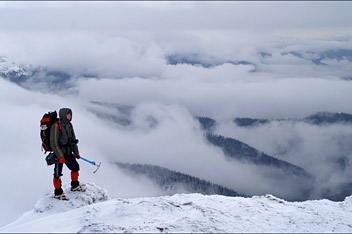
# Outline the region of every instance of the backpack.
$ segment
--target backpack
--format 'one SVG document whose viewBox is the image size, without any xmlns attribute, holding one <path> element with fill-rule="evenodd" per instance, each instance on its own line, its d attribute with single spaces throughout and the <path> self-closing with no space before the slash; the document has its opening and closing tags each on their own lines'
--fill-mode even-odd
<svg viewBox="0 0 352 234">
<path fill-rule="evenodd" d="M 46 151 L 44 153 L 48 152 L 49 151 L 53 151 L 50 145 L 50 134 L 51 126 L 55 123 L 57 123 L 59 127 L 59 132 L 61 132 L 61 125 L 59 120 L 57 117 L 57 112 L 56 111 L 52 112 L 49 112 L 44 114 L 40 122 L 40 135 L 42 142 L 42 150 Z"/>
</svg>

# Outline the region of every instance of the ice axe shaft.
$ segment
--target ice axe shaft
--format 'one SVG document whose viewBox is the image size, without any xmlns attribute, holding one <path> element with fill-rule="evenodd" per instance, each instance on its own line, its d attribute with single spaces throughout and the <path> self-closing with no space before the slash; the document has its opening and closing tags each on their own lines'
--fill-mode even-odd
<svg viewBox="0 0 352 234">
<path fill-rule="evenodd" d="M 92 173 L 96 173 L 96 172 L 100 167 L 101 163 L 100 161 L 97 165 L 97 163 L 93 161 L 91 161 L 81 156 L 80 159 L 81 159 L 97 167 L 97 169 Z"/>
<path fill-rule="evenodd" d="M 91 161 L 81 156 L 80 159 L 81 159 L 93 165 L 97 165 L 96 164 L 94 161 Z"/>
</svg>

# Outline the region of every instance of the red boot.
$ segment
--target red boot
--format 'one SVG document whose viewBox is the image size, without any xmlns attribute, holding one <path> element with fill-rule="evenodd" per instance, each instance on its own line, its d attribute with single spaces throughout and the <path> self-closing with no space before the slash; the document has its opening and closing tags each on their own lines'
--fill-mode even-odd
<svg viewBox="0 0 352 234">
<path fill-rule="evenodd" d="M 86 189 L 85 185 L 80 184 L 78 180 L 79 173 L 77 172 L 71 171 L 71 191 L 82 191 L 82 192 L 86 191 Z"/>
</svg>

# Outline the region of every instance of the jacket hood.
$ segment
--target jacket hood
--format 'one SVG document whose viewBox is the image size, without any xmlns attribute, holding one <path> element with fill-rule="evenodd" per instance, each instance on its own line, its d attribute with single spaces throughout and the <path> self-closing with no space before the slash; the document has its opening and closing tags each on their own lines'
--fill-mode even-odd
<svg viewBox="0 0 352 234">
<path fill-rule="evenodd" d="M 72 116 L 72 112 L 73 111 L 69 108 L 62 108 L 61 110 L 60 108 L 59 115 L 60 119 L 66 123 L 69 123 L 70 121 L 70 120 L 67 119 L 67 114 L 70 110 L 71 111 L 71 115 Z M 72 120 L 72 118 L 73 117 L 71 117 L 71 122 Z"/>
</svg>

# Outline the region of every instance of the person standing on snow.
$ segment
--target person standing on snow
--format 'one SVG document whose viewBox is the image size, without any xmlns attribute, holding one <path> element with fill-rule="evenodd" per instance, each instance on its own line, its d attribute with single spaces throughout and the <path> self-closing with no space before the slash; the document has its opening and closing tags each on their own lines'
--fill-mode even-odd
<svg viewBox="0 0 352 234">
<path fill-rule="evenodd" d="M 50 136 L 50 144 L 52 148 L 54 153 L 58 159 L 58 161 L 55 165 L 54 172 L 54 177 L 53 181 L 55 189 L 54 191 L 55 195 L 54 197 L 60 200 L 67 200 L 67 198 L 63 192 L 61 185 L 61 179 L 63 166 L 64 162 L 71 171 L 71 191 L 84 191 L 86 190 L 85 186 L 79 183 L 78 179 L 79 173 L 79 165 L 76 159 L 80 159 L 80 156 L 77 145 L 78 141 L 76 138 L 73 127 L 71 123 L 72 119 L 72 110 L 68 108 L 62 108 L 59 112 L 60 121 L 56 123 L 51 127 Z"/>
</svg>

